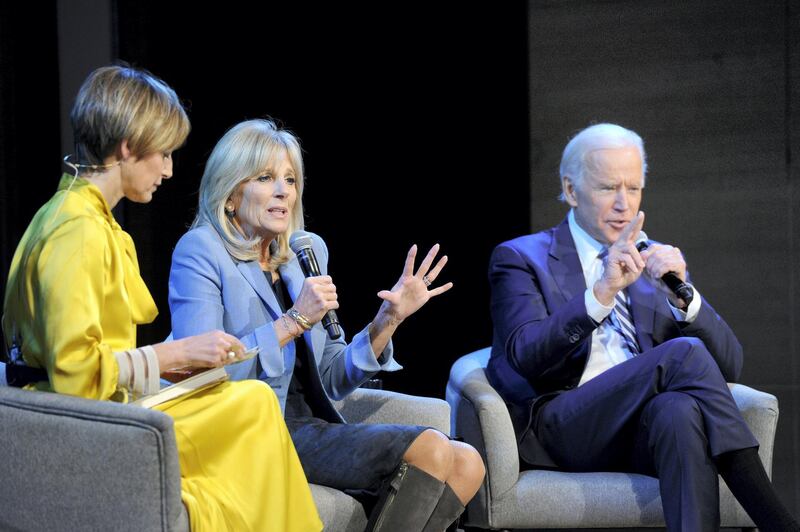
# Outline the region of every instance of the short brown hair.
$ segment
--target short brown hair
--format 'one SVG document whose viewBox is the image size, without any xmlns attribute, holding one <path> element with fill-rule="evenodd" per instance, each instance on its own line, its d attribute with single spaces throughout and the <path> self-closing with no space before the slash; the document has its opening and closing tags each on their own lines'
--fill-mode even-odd
<svg viewBox="0 0 800 532">
<path fill-rule="evenodd" d="M 70 115 L 75 140 L 76 158 L 81 163 L 99 165 L 114 152 L 122 140 L 127 140 L 132 153 L 138 157 L 158 152 L 172 152 L 184 143 L 190 131 L 189 119 L 174 90 L 161 80 L 146 71 L 125 66 L 105 66 L 97 69 L 90 74 L 81 86 Z"/>
</svg>

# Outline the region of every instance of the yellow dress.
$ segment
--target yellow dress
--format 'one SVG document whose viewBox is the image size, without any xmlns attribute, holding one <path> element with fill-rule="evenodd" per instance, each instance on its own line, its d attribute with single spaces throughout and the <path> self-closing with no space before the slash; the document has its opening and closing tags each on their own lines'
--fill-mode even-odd
<svg viewBox="0 0 800 532">
<path fill-rule="evenodd" d="M 67 191 L 72 176 L 64 176 L 54 197 L 39 210 L 26 231 L 14 255 L 6 287 L 3 328 L 7 344 L 17 340 L 27 365 L 47 370 L 49 380 L 28 387 L 100 400 L 127 401 L 127 391 L 117 385 L 118 367 L 114 353 L 136 347 L 136 325 L 153 321 L 158 311 L 140 274 L 135 249 L 131 237 L 120 228 L 99 189 L 81 178 Z M 187 507 L 192 531 L 310 531 L 322 528 L 304 473 L 285 425 L 276 396 L 269 386 L 257 380 L 222 384 L 156 407 L 173 418 L 182 475 L 182 500 Z"/>
</svg>

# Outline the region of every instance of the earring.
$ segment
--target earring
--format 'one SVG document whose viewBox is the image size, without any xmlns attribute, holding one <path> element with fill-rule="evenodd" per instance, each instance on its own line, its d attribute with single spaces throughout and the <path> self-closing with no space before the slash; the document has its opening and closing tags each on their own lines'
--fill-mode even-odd
<svg viewBox="0 0 800 532">
<path fill-rule="evenodd" d="M 225 209 L 225 213 L 228 218 L 233 218 L 235 215 L 235 210 L 231 207 L 226 207 Z"/>
</svg>

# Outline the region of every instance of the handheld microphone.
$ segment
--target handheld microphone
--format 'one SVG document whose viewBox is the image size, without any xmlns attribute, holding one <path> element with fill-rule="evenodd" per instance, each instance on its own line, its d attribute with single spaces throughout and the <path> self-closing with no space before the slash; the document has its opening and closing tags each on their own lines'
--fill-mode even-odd
<svg viewBox="0 0 800 532">
<path fill-rule="evenodd" d="M 297 257 L 305 277 L 311 277 L 320 276 L 321 272 L 312 245 L 312 239 L 308 232 L 302 231 L 296 231 L 291 236 L 289 242 L 290 247 Z M 330 338 L 335 339 L 341 337 L 342 333 L 337 316 L 334 310 L 329 310 L 323 317 L 322 322 L 327 331 Z"/>
<path fill-rule="evenodd" d="M 676 296 L 686 302 L 687 306 L 690 304 L 694 296 L 694 292 L 691 286 L 684 282 L 673 272 L 667 272 L 660 278 Z M 644 231 L 640 231 L 635 242 L 636 247 L 639 252 L 644 251 L 650 244 L 648 237 Z"/>
</svg>

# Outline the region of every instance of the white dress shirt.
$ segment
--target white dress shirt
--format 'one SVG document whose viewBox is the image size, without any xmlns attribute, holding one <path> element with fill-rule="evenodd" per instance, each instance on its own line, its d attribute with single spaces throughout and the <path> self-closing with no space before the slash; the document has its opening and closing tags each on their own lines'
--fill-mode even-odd
<svg viewBox="0 0 800 532">
<path fill-rule="evenodd" d="M 612 312 L 614 305 L 606 306 L 599 302 L 594 295 L 593 286 L 600 278 L 603 272 L 603 265 L 599 255 L 605 247 L 593 238 L 579 226 L 575 219 L 572 209 L 568 216 L 568 225 L 575 244 L 582 268 L 587 288 L 584 297 L 587 314 L 601 325 L 592 333 L 591 346 L 586 366 L 579 382 L 579 386 L 614 366 L 634 356 L 623 346 L 623 339 L 605 318 Z M 695 290 L 695 296 L 685 312 L 670 305 L 671 309 L 676 320 L 692 323 L 700 310 L 701 302 L 700 294 Z"/>
</svg>

